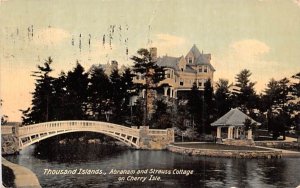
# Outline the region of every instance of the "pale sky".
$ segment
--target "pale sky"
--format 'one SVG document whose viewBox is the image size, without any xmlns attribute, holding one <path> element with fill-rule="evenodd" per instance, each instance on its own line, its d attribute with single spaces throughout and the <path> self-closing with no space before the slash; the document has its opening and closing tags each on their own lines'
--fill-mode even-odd
<svg viewBox="0 0 300 188">
<path fill-rule="evenodd" d="M 129 59 L 138 49 L 153 46 L 157 47 L 159 56 L 165 55 L 176 56 L 186 55 L 194 43 L 201 50 L 212 55 L 212 64 L 216 70 L 214 77 L 214 82 L 221 78 L 225 78 L 233 82 L 235 75 L 245 68 L 250 69 L 252 73 L 252 81 L 257 81 L 256 88 L 260 93 L 271 78 L 279 79 L 290 76 L 300 71 L 300 0 L 126 0 L 122 1 L 118 0 L 0 0 L 0 98 L 4 101 L 1 113 L 8 115 L 10 121 L 21 121 L 21 115 L 18 109 L 25 109 L 31 105 L 31 93 L 34 88 L 34 79 L 30 77 L 31 71 L 36 70 L 36 65 L 41 63 L 50 55 L 54 60 L 53 67 L 55 71 L 53 76 L 57 75 L 61 70 L 68 71 L 74 67 L 77 59 L 87 69 L 93 64 L 116 60 L 121 64 L 130 65 L 131 61 Z M 78 45 L 81 38 L 81 51 Z M 103 44 L 103 35 L 106 39 Z"/>
</svg>

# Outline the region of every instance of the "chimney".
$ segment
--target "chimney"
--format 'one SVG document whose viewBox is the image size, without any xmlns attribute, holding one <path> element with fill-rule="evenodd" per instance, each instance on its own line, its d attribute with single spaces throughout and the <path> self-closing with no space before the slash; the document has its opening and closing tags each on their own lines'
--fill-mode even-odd
<svg viewBox="0 0 300 188">
<path fill-rule="evenodd" d="M 152 60 L 153 61 L 157 61 L 157 48 L 155 47 L 151 47 L 150 49 L 150 53 Z"/>
<path fill-rule="evenodd" d="M 114 60 L 112 60 L 111 63 L 111 70 L 117 70 L 118 68 L 118 62 Z"/>
</svg>

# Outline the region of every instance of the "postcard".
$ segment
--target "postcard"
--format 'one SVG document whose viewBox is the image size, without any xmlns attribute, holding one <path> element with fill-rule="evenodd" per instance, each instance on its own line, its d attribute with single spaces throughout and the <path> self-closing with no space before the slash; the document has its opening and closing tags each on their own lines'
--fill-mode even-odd
<svg viewBox="0 0 300 188">
<path fill-rule="evenodd" d="M 300 90 L 300 0 L 144 0 L 140 1 L 134 0 L 0 0 L 0 50 L 1 148 L 2 155 L 1 176 L 2 187 L 43 187 L 47 188 L 88 187 L 236 187 L 300 187 Z"/>
</svg>

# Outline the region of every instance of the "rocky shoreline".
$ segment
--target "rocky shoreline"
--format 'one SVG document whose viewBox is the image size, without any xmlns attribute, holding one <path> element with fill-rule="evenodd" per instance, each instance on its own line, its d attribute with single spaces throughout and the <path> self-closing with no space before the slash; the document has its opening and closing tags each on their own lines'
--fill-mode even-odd
<svg viewBox="0 0 300 188">
<path fill-rule="evenodd" d="M 268 158 L 266 159 L 275 158 L 281 158 L 282 156 L 282 152 L 280 151 L 266 150 L 266 151 L 246 150 L 231 150 L 211 149 L 189 148 L 182 146 L 176 146 L 172 144 L 171 144 L 167 146 L 167 150 L 176 153 L 185 154 L 183 155 L 198 156 L 216 157 L 237 158 Z"/>
</svg>

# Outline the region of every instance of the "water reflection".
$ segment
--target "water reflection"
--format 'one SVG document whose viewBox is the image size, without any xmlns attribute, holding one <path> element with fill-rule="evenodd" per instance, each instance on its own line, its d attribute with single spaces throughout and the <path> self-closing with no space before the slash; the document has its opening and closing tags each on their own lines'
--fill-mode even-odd
<svg viewBox="0 0 300 188">
<path fill-rule="evenodd" d="M 36 173 L 43 187 L 295 187 L 300 183 L 300 179 L 299 170 L 300 172 L 299 158 L 283 159 L 261 160 L 216 158 L 198 157 L 187 156 L 164 151 L 128 150 L 130 149 L 119 150 L 109 154 L 100 155 L 102 147 L 89 146 L 89 147 L 78 149 L 76 156 L 66 155 L 75 152 L 70 149 L 65 153 L 50 159 L 47 156 L 35 155 L 33 146 L 21 152 L 21 155 L 7 157 L 7 159 L 16 163 L 26 166 Z M 139 182 L 119 181 L 117 179 L 123 175 L 112 175 L 108 173 L 112 169 L 158 169 L 171 170 L 175 169 L 194 170 L 193 174 L 188 176 L 182 175 L 159 175 L 162 181 L 156 182 L 147 181 L 143 183 Z M 44 168 L 55 169 L 101 169 L 108 174 L 103 176 L 97 175 L 44 175 Z"/>
</svg>

